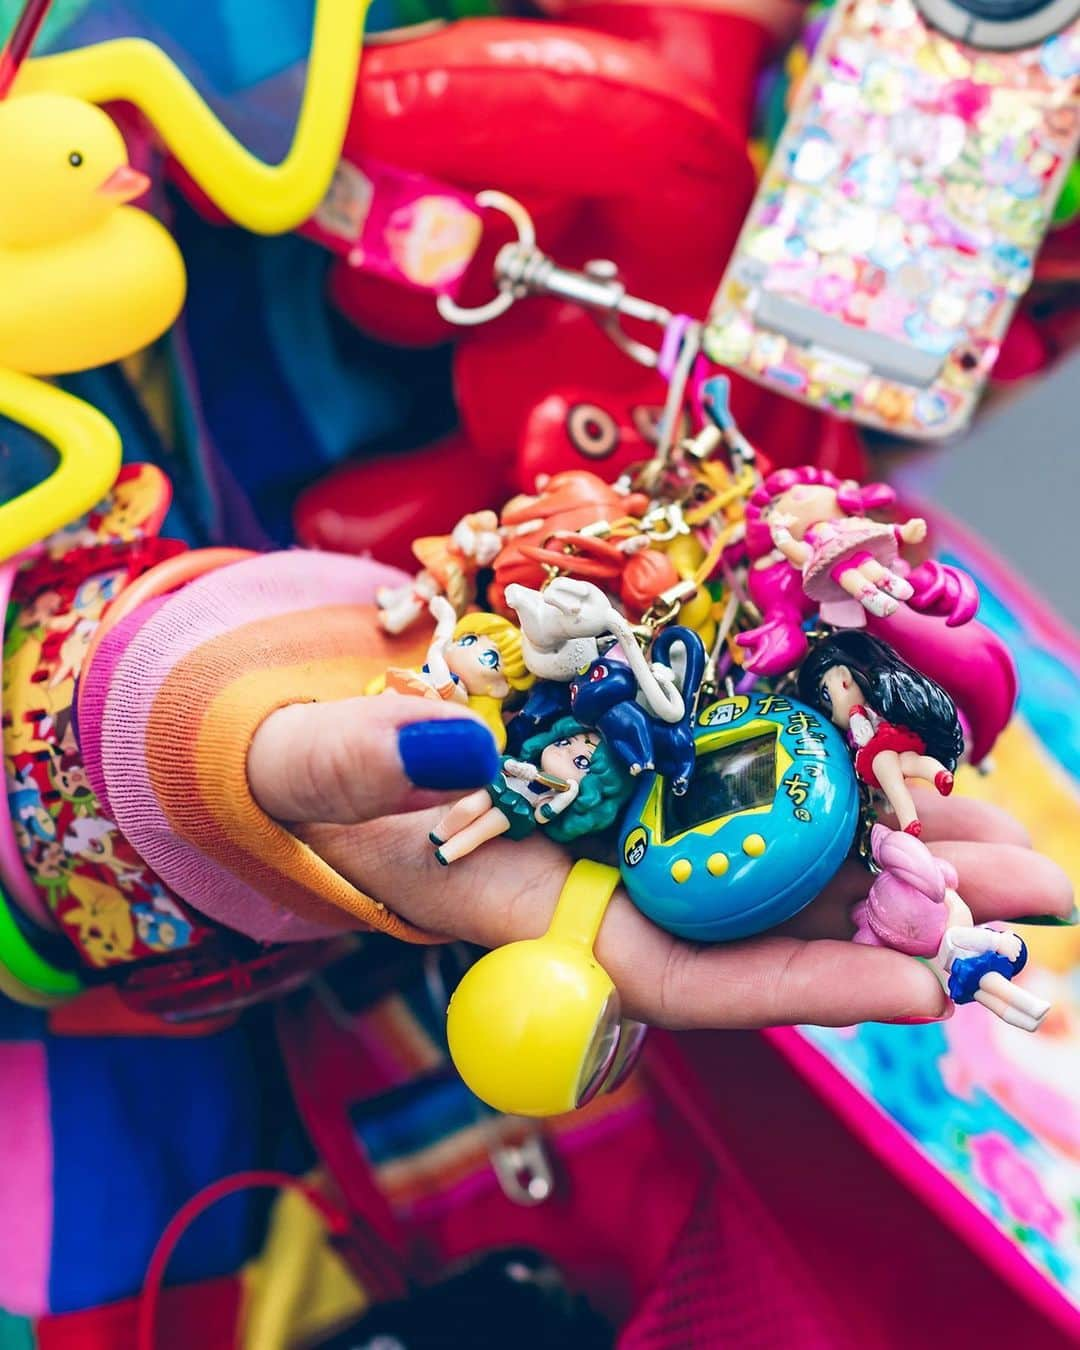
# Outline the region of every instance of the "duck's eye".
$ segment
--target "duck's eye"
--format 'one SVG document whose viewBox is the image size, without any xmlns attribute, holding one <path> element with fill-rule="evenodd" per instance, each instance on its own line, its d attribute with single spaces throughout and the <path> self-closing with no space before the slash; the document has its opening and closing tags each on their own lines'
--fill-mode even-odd
<svg viewBox="0 0 1080 1350">
<path fill-rule="evenodd" d="M 73 167 L 80 167 L 84 161 L 83 155 L 80 152 L 74 151 L 69 154 L 68 159 L 69 164 Z"/>
<path fill-rule="evenodd" d="M 819 698 L 823 705 L 827 707 L 832 707 L 832 702 L 831 693 L 828 687 L 824 683 L 820 686 L 819 693 Z"/>
</svg>

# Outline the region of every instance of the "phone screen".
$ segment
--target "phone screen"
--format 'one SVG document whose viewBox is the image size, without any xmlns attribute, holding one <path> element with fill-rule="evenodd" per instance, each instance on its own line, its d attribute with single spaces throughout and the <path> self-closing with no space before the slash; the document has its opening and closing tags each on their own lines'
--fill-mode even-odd
<svg viewBox="0 0 1080 1350">
<path fill-rule="evenodd" d="M 4 506 L 31 489 L 46 481 L 59 468 L 60 456 L 55 446 L 47 439 L 0 414 L 0 506 Z"/>
</svg>

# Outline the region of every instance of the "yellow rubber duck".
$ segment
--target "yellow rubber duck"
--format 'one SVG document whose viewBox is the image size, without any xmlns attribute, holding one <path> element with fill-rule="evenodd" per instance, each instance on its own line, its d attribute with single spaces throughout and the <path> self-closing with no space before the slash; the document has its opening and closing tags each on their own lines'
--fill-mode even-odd
<svg viewBox="0 0 1080 1350">
<path fill-rule="evenodd" d="M 52 375 L 82 370 L 121 359 L 150 344 L 173 324 L 183 304 L 187 279 L 181 255 L 169 232 L 147 212 L 126 205 L 147 191 L 149 178 L 130 167 L 124 139 L 111 119 L 97 106 L 64 94 L 40 93 L 12 97 L 0 106 L 0 366 L 31 375 Z"/>
</svg>

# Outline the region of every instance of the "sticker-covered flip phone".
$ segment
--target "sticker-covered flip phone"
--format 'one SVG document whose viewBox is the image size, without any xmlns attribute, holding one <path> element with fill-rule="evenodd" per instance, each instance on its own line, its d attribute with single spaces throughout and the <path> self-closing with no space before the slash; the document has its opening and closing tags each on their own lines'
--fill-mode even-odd
<svg viewBox="0 0 1080 1350">
<path fill-rule="evenodd" d="M 735 939 L 759 932 L 791 917 L 809 903 L 841 865 L 853 842 L 859 818 L 859 791 L 844 742 L 829 720 L 789 696 L 752 692 L 715 701 L 700 711 L 695 730 L 696 761 L 688 792 L 677 796 L 663 775 L 650 776 L 627 811 L 619 844 L 623 881 L 636 905 L 660 926 L 683 937 L 710 941 Z"/>
<path fill-rule="evenodd" d="M 837 0 L 718 291 L 704 343 L 709 356 L 780 392 L 900 435 L 932 439 L 962 430 L 973 414 L 1016 305 L 1032 281 L 1035 259 L 1080 143 L 1080 0 Z"/>
</svg>

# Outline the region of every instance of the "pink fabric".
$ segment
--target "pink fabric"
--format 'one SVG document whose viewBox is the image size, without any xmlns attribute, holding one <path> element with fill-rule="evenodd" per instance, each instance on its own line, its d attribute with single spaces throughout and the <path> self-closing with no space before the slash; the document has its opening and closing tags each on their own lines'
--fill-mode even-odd
<svg viewBox="0 0 1080 1350">
<path fill-rule="evenodd" d="M 57 926 L 49 912 L 43 898 L 31 880 L 26 868 L 15 836 L 6 784 L 0 784 L 0 872 L 6 891 L 28 918 L 47 930 L 56 931 Z M 0 617 L 5 613 L 19 564 L 15 560 L 0 566 Z M 0 715 L 2 715 L 2 685 L 0 685 Z"/>
<path fill-rule="evenodd" d="M 361 558 L 299 551 L 272 554 L 223 568 L 187 585 L 143 625 L 115 664 L 103 702 L 101 767 L 115 821 L 143 858 L 175 892 L 212 919 L 262 942 L 315 940 L 341 930 L 290 914 L 175 834 L 154 794 L 146 761 L 146 728 L 156 696 L 174 666 L 204 643 L 243 625 L 293 611 L 300 627 L 307 611 L 337 605 L 373 603 L 378 587 L 400 585 L 409 579 L 401 572 Z M 96 660 L 89 674 L 93 685 L 101 676 Z"/>
<path fill-rule="evenodd" d="M 5 1170 L 0 1188 L 0 1306 L 17 1316 L 36 1316 L 47 1311 L 48 1277 L 52 1235 L 52 1140 L 46 1047 L 41 1042 L 0 1043 L 0 1155 Z"/>
<path fill-rule="evenodd" d="M 167 595 L 148 602 L 119 623 L 103 640 L 94 658 L 94 678 L 85 682 L 85 689 L 76 690 L 79 700 L 78 737 L 80 750 L 87 773 L 104 815 L 112 820 L 112 809 L 101 764 L 101 748 L 105 702 L 114 673 L 128 646 L 140 629 L 169 600 Z"/>
</svg>

